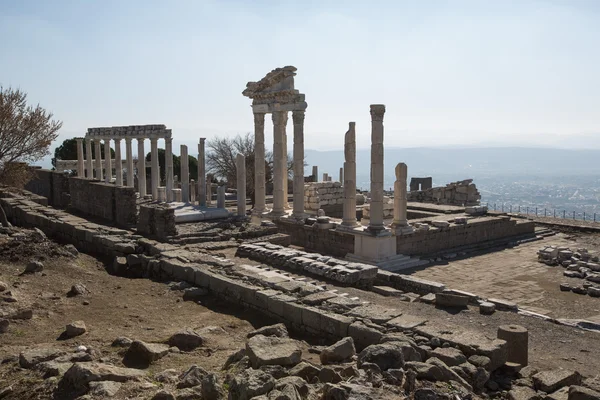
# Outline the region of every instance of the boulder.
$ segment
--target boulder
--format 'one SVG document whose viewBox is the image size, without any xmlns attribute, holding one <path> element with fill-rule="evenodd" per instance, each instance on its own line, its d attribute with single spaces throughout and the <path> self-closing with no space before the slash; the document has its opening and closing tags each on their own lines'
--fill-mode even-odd
<svg viewBox="0 0 600 400">
<path fill-rule="evenodd" d="M 194 387 L 199 385 L 202 383 L 202 379 L 209 373 L 202 368 L 197 366 L 198 365 L 193 365 L 186 371 L 180 376 L 180 381 L 176 386 L 181 389 L 186 388 Z"/>
<path fill-rule="evenodd" d="M 263 335 L 258 335 L 249 339 L 246 345 L 246 351 L 254 368 L 258 368 L 263 365 L 273 365 L 292 366 L 298 364 L 301 360 L 302 352 L 296 341 L 288 338 L 271 337 L 267 337 Z"/>
<path fill-rule="evenodd" d="M 430 357 L 435 357 L 443 361 L 446 365 L 451 366 L 457 366 L 467 361 L 467 359 L 463 353 L 459 350 L 450 346 L 445 348 L 441 347 L 435 349 L 430 352 Z"/>
<path fill-rule="evenodd" d="M 80 283 L 78 283 L 73 285 L 67 294 L 67 297 L 82 296 L 86 295 L 90 293 L 86 286 Z"/>
<path fill-rule="evenodd" d="M 390 369 L 398 369 L 404 367 L 404 358 L 402 346 L 402 342 L 386 342 L 384 343 L 371 345 L 365 348 L 358 356 L 358 367 L 361 368 L 361 365 L 365 363 L 373 363 L 379 366 L 379 368 L 383 371 Z"/>
<path fill-rule="evenodd" d="M 216 374 L 210 373 L 205 375 L 202 379 L 201 385 L 202 391 L 202 400 L 220 400 L 225 398 L 225 394 Z"/>
<path fill-rule="evenodd" d="M 84 321 L 78 320 L 80 321 L 75 321 L 67 325 L 66 324 L 66 329 L 64 332 L 64 336 L 68 338 L 79 336 L 83 334 L 87 331 Z"/>
<path fill-rule="evenodd" d="M 273 336 L 287 338 L 289 335 L 286 326 L 281 323 L 277 324 L 263 327 L 248 333 L 247 338 L 253 337 L 257 335 L 269 336 Z"/>
<path fill-rule="evenodd" d="M 558 370 L 554 370 L 539 372 L 532 377 L 536 389 L 547 393 L 551 393 L 565 386 L 578 385 L 581 383 L 581 376 L 577 371 L 573 371 L 560 369 Z"/>
<path fill-rule="evenodd" d="M 42 272 L 44 268 L 44 264 L 42 262 L 38 261 L 33 261 L 28 263 L 24 271 L 23 270 L 23 274 L 31 274 L 33 273 Z"/>
<path fill-rule="evenodd" d="M 342 381 L 342 377 L 333 369 L 330 367 L 325 367 L 320 370 L 320 371 L 318 375 L 319 382 L 324 383 L 338 383 Z"/>
<path fill-rule="evenodd" d="M 167 369 L 155 375 L 154 378 L 157 382 L 164 383 L 172 383 L 176 382 L 179 378 L 179 373 L 174 369 Z"/>
<path fill-rule="evenodd" d="M 312 381 L 312 379 L 318 375 L 320 371 L 320 367 L 314 365 L 306 361 L 302 361 L 288 371 L 289 375 L 293 376 L 297 376 L 302 378 L 308 382 Z"/>
<path fill-rule="evenodd" d="M 411 361 L 405 362 L 405 370 L 413 370 L 416 374 L 416 378 L 421 379 L 432 381 L 444 381 L 445 376 L 442 370 L 438 366 L 431 364 L 423 362 Z"/>
<path fill-rule="evenodd" d="M 353 340 L 351 337 L 347 337 L 332 345 L 323 349 L 320 354 L 320 360 L 322 364 L 327 364 L 343 362 L 348 360 L 352 358 L 356 353 L 356 352 Z"/>
<path fill-rule="evenodd" d="M 146 368 L 153 362 L 165 356 L 169 351 L 169 345 L 145 343 L 144 341 L 135 340 L 128 349 L 123 360 L 124 365 L 129 367 Z"/>
<path fill-rule="evenodd" d="M 275 389 L 280 390 L 289 385 L 291 385 L 295 388 L 302 398 L 307 398 L 310 392 L 310 387 L 305 380 L 299 377 L 295 376 L 291 376 L 283 378 L 276 381 L 275 385 Z"/>
<path fill-rule="evenodd" d="M 132 340 L 126 337 L 118 337 L 112 342 L 111 346 L 116 347 L 129 347 L 133 342 Z"/>
<path fill-rule="evenodd" d="M 88 392 L 90 382 L 106 381 L 119 382 L 124 382 L 134 380 L 138 380 L 145 375 L 143 372 L 136 369 L 126 368 L 122 368 L 106 364 L 94 362 L 73 363 L 73 366 L 68 369 L 59 383 L 58 388 L 59 393 L 75 393 L 82 394 Z"/>
<path fill-rule="evenodd" d="M 20 367 L 28 369 L 32 368 L 39 363 L 52 360 L 66 354 L 63 350 L 51 348 L 39 348 L 37 349 L 31 349 L 20 353 L 19 358 L 19 363 Z"/>
<path fill-rule="evenodd" d="M 535 390 L 529 387 L 525 386 L 517 386 L 513 388 L 508 392 L 508 400 L 540 400 L 543 398 Z"/>
<path fill-rule="evenodd" d="M 468 358 L 468 362 L 476 366 L 477 367 L 481 367 L 487 370 L 489 370 L 490 364 L 491 366 L 491 361 L 489 357 L 481 355 L 473 355 Z"/>
<path fill-rule="evenodd" d="M 229 398 L 239 400 L 248 400 L 256 396 L 260 396 L 266 394 L 274 388 L 275 384 L 275 379 L 270 375 L 260 370 L 246 369 L 238 375 L 234 376 L 229 386 Z"/>
<path fill-rule="evenodd" d="M 190 351 L 196 348 L 201 346 L 205 343 L 205 339 L 198 333 L 191 329 L 187 328 L 174 334 L 168 339 L 168 345 L 176 347 L 183 351 Z"/>
<path fill-rule="evenodd" d="M 600 400 L 600 392 L 591 389 L 583 386 L 574 385 L 569 388 L 568 395 L 568 400 Z"/>
<path fill-rule="evenodd" d="M 281 387 L 270 392 L 268 396 L 268 400 L 302 400 L 302 396 L 299 393 L 293 384 L 288 384 Z"/>
<path fill-rule="evenodd" d="M 34 367 L 35 370 L 40 371 L 45 379 L 50 377 L 63 375 L 73 364 L 72 362 L 57 362 L 55 359 L 50 361 L 46 361 L 38 364 Z"/>
<path fill-rule="evenodd" d="M 100 381 L 96 382 L 90 382 L 89 384 L 90 390 L 90 394 L 102 398 L 110 397 L 114 397 L 117 393 L 122 385 L 120 382 L 108 381 Z"/>
</svg>

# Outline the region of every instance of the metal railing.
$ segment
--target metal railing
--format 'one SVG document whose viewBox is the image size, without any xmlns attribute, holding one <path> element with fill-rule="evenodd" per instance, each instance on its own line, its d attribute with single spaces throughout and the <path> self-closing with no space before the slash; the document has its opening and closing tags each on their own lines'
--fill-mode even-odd
<svg viewBox="0 0 600 400">
<path fill-rule="evenodd" d="M 515 206 L 508 204 L 486 203 L 488 210 L 529 215 L 534 215 L 540 217 L 549 217 L 567 219 L 596 222 L 600 222 L 600 214 L 597 219 L 597 213 L 590 213 L 573 211 L 569 211 L 565 209 L 551 209 L 532 206 Z"/>
</svg>

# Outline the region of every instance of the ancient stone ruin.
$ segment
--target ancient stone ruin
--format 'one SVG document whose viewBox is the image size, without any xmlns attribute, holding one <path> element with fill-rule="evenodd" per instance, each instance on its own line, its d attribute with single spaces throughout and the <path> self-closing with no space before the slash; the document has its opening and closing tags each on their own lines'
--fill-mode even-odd
<svg viewBox="0 0 600 400">
<path fill-rule="evenodd" d="M 413 190 L 412 180 L 411 183 L 411 190 L 408 194 L 408 201 L 417 202 L 452 205 L 465 206 L 469 206 L 478 205 L 481 198 L 481 196 L 471 178 L 470 179 L 450 183 L 443 187 L 430 187 L 426 189 L 418 190 Z"/>
</svg>

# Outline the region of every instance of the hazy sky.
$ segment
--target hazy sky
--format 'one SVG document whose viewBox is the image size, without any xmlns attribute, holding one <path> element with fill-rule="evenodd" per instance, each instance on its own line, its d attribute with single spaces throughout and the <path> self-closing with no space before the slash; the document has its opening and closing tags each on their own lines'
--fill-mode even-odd
<svg viewBox="0 0 600 400">
<path fill-rule="evenodd" d="M 600 147 L 600 114 L 600 1 L 509 0 L 395 1 L 249 1 L 166 1 L 0 0 L 0 85 L 17 86 L 27 91 L 30 99 L 51 110 L 64 124 L 60 139 L 84 134 L 87 127 L 117 125 L 163 123 L 173 129 L 175 142 L 197 143 L 198 137 L 250 132 L 253 128 L 250 100 L 240 95 L 247 82 L 260 79 L 273 68 L 288 65 L 297 66 L 296 87 L 306 95 L 305 147 L 315 149 L 341 148 L 348 121 L 356 121 L 359 147 L 367 146 L 370 139 L 369 103 L 385 103 L 386 146 L 539 143 L 587 147 L 583 138 Z"/>
</svg>

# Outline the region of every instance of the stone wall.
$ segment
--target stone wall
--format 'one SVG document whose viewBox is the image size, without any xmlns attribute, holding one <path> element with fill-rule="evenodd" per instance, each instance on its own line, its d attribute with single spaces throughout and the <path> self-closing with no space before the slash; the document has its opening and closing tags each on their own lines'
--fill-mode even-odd
<svg viewBox="0 0 600 400">
<path fill-rule="evenodd" d="M 419 202 L 451 205 L 464 206 L 478 205 L 481 198 L 481 196 L 471 178 L 463 181 L 453 182 L 443 187 L 436 187 L 425 190 L 407 192 L 407 200 L 410 202 Z"/>
<path fill-rule="evenodd" d="M 84 178 L 70 177 L 69 182 L 71 197 L 71 207 L 76 210 L 85 214 L 101 218 L 115 223 L 120 226 L 131 226 L 135 225 L 137 212 L 136 205 L 136 196 L 135 189 L 130 187 L 118 187 L 114 185 L 91 180 Z"/>
<path fill-rule="evenodd" d="M 163 240 L 170 236 L 178 235 L 175 222 L 175 209 L 166 204 L 155 203 L 140 205 L 137 226 L 138 233 L 154 237 Z"/>
<path fill-rule="evenodd" d="M 354 236 L 350 234 L 336 231 L 332 229 L 321 229 L 317 228 L 317 224 L 311 225 L 305 225 L 287 221 L 280 219 L 275 222 L 280 232 L 290 236 L 292 245 L 300 246 L 309 251 L 313 251 L 337 257 L 345 257 L 346 254 L 354 252 Z"/>
<path fill-rule="evenodd" d="M 319 182 L 304 185 L 304 199 L 305 209 L 307 213 L 314 214 L 316 215 L 319 209 L 323 209 L 325 211 L 325 215 L 338 218 L 341 218 L 343 214 L 343 208 L 344 190 L 342 184 L 339 182 Z"/>
<path fill-rule="evenodd" d="M 48 204 L 58 208 L 65 208 L 69 206 L 70 198 L 69 177 L 62 172 L 58 172 L 45 169 L 31 168 L 30 170 L 32 174 L 30 181 L 25 185 L 25 189 L 31 192 L 44 197 L 48 198 Z"/>
<path fill-rule="evenodd" d="M 432 177 L 422 177 L 424 178 L 413 177 L 410 181 L 410 186 L 409 184 L 410 191 L 414 191 L 425 190 L 432 188 Z"/>
<path fill-rule="evenodd" d="M 498 217 L 483 217 L 468 220 L 466 224 L 451 224 L 447 227 L 441 228 L 432 226 L 427 230 L 417 230 L 414 234 L 397 236 L 397 253 L 412 256 L 418 256 L 429 255 L 463 246 L 472 245 L 498 239 L 534 233 L 535 226 L 533 222 L 524 220 L 514 220 L 507 216 Z"/>
<path fill-rule="evenodd" d="M 388 219 L 393 218 L 393 199 L 387 196 L 383 196 L 383 215 L 384 219 Z M 365 219 L 370 219 L 370 203 L 366 203 L 363 207 L 363 213 L 362 217 Z"/>
</svg>

